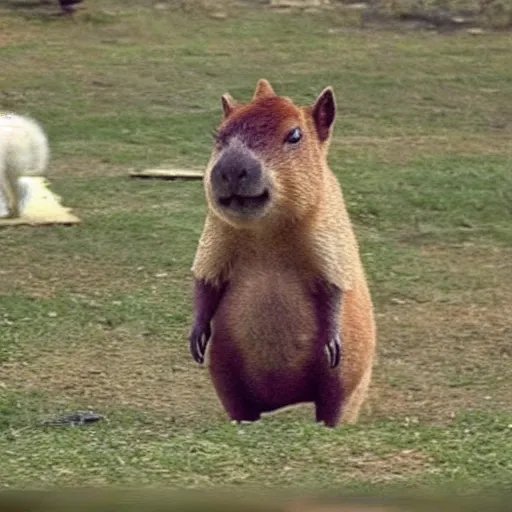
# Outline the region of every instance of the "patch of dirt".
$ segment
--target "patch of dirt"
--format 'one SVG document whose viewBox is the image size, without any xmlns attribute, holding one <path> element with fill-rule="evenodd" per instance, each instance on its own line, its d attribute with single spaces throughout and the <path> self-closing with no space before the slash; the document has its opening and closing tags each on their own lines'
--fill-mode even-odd
<svg viewBox="0 0 512 512">
<path fill-rule="evenodd" d="M 71 403 L 89 407 L 97 411 L 103 408 L 132 409 L 162 414 L 176 419 L 180 422 L 200 422 L 203 417 L 221 416 L 223 412 L 207 378 L 207 371 L 196 367 L 188 356 L 185 332 L 183 338 L 183 346 L 177 349 L 166 344 L 139 336 L 135 337 L 128 332 L 118 329 L 103 338 L 104 343 L 95 342 L 90 345 L 42 351 L 31 363 L 21 360 L 2 364 L 2 381 L 10 390 L 39 391 L 53 396 L 56 403 L 66 404 Z"/>
<path fill-rule="evenodd" d="M 463 252 L 458 248 L 428 246 L 423 249 L 442 268 L 453 268 L 467 284 L 468 290 L 455 300 L 432 297 L 422 304 L 409 299 L 393 301 L 378 308 L 379 356 L 368 402 L 361 421 L 369 421 L 373 418 L 401 418 L 412 425 L 420 420 L 436 423 L 444 423 L 454 418 L 459 412 L 474 408 L 480 410 L 509 410 L 512 402 L 512 291 L 509 286 L 511 270 L 502 252 L 473 247 Z M 130 408 L 172 416 L 176 421 L 197 423 L 226 418 L 215 394 L 206 369 L 197 367 L 189 356 L 185 329 L 180 333 L 173 333 L 173 342 L 123 328 L 99 330 L 92 340 L 77 340 L 77 344 L 69 347 L 56 343 L 50 346 L 25 347 L 18 351 L 19 359 L 3 364 L 1 370 L 3 384 L 14 390 L 36 390 L 48 393 L 59 403 L 79 403 L 94 409 L 105 407 Z M 470 278 L 475 270 L 489 269 L 489 279 L 479 282 Z M 311 412 L 309 406 L 292 409 L 292 417 L 311 417 Z M 408 468 L 416 454 L 406 454 Z"/>
<path fill-rule="evenodd" d="M 400 314 L 390 312 L 379 317 L 380 337 L 380 355 L 371 392 L 372 417 L 407 417 L 413 421 L 417 418 L 438 423 L 451 419 L 465 409 L 509 411 L 512 396 L 511 357 L 507 352 L 512 340 L 508 319 L 512 311 L 510 307 L 490 316 L 486 310 L 476 310 L 470 307 L 448 307 L 434 311 L 421 306 L 401 308 Z M 411 325 L 411 318 L 415 319 L 416 326 Z"/>
<path fill-rule="evenodd" d="M 512 344 L 512 331 L 509 320 L 512 314 L 511 303 L 490 312 L 485 307 L 459 306 L 407 305 L 386 307 L 378 317 L 380 336 L 380 355 L 370 395 L 371 414 L 365 418 L 391 417 L 418 418 L 436 423 L 450 420 L 460 411 L 473 408 L 478 409 L 508 410 L 512 401 L 511 355 L 507 352 Z M 31 355 L 31 362 L 13 361 L 2 366 L 2 381 L 14 390 L 39 390 L 57 397 L 59 402 L 77 401 L 93 408 L 104 407 L 130 408 L 161 413 L 201 423 L 205 418 L 224 417 L 206 370 L 195 366 L 188 356 L 185 332 L 179 349 L 157 341 L 133 336 L 120 329 L 104 336 L 104 342 L 69 348 L 59 348 Z"/>
<path fill-rule="evenodd" d="M 437 260 L 438 267 L 450 270 L 467 286 L 462 293 L 453 292 L 453 296 L 431 297 L 428 301 L 420 304 L 408 299 L 395 301 L 380 308 L 377 318 L 379 333 L 379 358 L 371 393 L 372 415 L 381 417 L 404 416 L 442 422 L 456 416 L 459 411 L 471 409 L 508 411 L 512 402 L 512 332 L 512 291 L 508 285 L 512 271 L 509 251 L 472 247 L 463 251 L 446 247 L 425 247 L 424 251 Z"/>
<path fill-rule="evenodd" d="M 10 31 L 5 29 L 0 25 L 1 30 L 0 33 L 0 48 L 6 48 L 14 44 L 26 42 L 32 40 L 35 36 L 31 37 L 29 31 Z"/>
<path fill-rule="evenodd" d="M 347 465 L 353 465 L 358 469 L 350 471 L 353 478 L 354 473 L 359 473 L 358 480 L 370 479 L 374 482 L 382 482 L 395 481 L 401 478 L 406 479 L 410 479 L 412 475 L 419 474 L 424 474 L 433 463 L 432 459 L 428 455 L 416 450 L 402 450 L 402 451 L 386 455 L 376 456 L 371 454 L 367 454 L 362 457 L 352 458 L 348 457 L 347 461 Z"/>
<path fill-rule="evenodd" d="M 486 309 L 467 306 L 432 307 L 423 305 L 408 305 L 389 308 L 379 315 L 380 343 L 380 356 L 370 394 L 371 413 L 362 419 L 400 417 L 413 423 L 418 419 L 439 423 L 451 420 L 460 411 L 474 408 L 508 411 L 512 398 L 511 356 L 506 353 L 512 344 L 512 333 L 509 320 L 512 306 L 504 307 L 490 315 Z M 201 423 L 206 418 L 225 418 L 214 392 L 206 370 L 195 366 L 189 359 L 184 332 L 182 346 L 178 349 L 160 342 L 133 336 L 121 330 L 115 330 L 112 335 L 105 334 L 104 342 L 65 349 L 60 348 L 31 355 L 31 362 L 15 361 L 2 365 L 2 381 L 14 390 L 39 390 L 57 397 L 59 402 L 79 402 L 92 407 L 120 407 L 167 414 L 182 420 Z M 305 417 L 306 408 L 295 413 Z"/>
<path fill-rule="evenodd" d="M 21 291 L 26 296 L 41 299 L 51 299 L 63 293 L 79 294 L 81 296 L 90 296 L 91 300 L 99 295 L 104 296 L 109 292 L 116 295 L 127 292 L 136 292 L 142 288 L 156 290 L 164 286 L 174 286 L 173 277 L 166 271 L 160 271 L 156 269 L 150 272 L 142 266 L 136 268 L 119 265 L 107 265 L 99 261 L 94 261 L 87 259 L 60 255 L 53 257 L 51 262 L 45 258 L 36 263 L 33 259 L 33 255 L 20 252 L 16 260 L 16 267 L 0 269 L 0 279 L 2 283 L 2 294 L 15 294 Z M 184 284 L 182 279 L 179 284 Z"/>
</svg>

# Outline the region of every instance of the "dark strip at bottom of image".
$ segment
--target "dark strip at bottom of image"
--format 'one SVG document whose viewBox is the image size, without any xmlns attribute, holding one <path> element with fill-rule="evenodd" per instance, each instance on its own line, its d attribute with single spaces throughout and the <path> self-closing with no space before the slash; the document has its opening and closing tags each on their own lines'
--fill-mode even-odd
<svg viewBox="0 0 512 512">
<path fill-rule="evenodd" d="M 167 511 L 196 512 L 210 511 L 235 512 L 241 511 L 246 512 L 503 512 L 512 510 L 512 493 L 508 491 L 495 491 L 476 496 L 459 496 L 445 491 L 416 494 L 410 491 L 383 496 L 365 495 L 356 496 L 340 493 L 279 493 L 267 490 L 246 492 L 236 491 L 169 491 L 145 489 L 141 490 L 80 488 L 80 489 L 33 491 L 12 490 L 0 492 L 0 512 L 7 512 L 133 512 L 163 512 Z"/>
</svg>

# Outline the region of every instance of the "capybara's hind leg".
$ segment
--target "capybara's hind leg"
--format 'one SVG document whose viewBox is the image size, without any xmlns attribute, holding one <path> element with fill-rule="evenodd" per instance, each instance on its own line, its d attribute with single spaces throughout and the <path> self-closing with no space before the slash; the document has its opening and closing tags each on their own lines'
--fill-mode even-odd
<svg viewBox="0 0 512 512">
<path fill-rule="evenodd" d="M 237 423 L 246 422 L 254 422 L 260 420 L 261 414 L 259 410 L 252 406 L 248 403 L 240 403 L 236 404 L 233 404 L 228 411 L 228 415 L 232 421 L 236 421 Z"/>
<path fill-rule="evenodd" d="M 322 422 L 328 427 L 332 428 L 337 426 L 340 420 L 342 414 L 342 410 L 344 406 L 344 394 L 341 384 L 337 378 L 328 378 L 320 384 L 315 401 L 316 422 Z"/>
<path fill-rule="evenodd" d="M 218 370 L 211 373 L 213 384 L 221 402 L 230 419 L 238 422 L 247 421 L 251 422 L 259 420 L 261 416 L 261 412 L 244 392 L 240 382 L 228 376 L 220 375 Z"/>
<path fill-rule="evenodd" d="M 354 424 L 358 421 L 361 408 L 367 396 L 368 390 L 370 384 L 372 372 L 372 367 L 370 366 L 359 383 L 356 388 L 348 399 L 341 418 L 342 422 L 348 424 Z"/>
<path fill-rule="evenodd" d="M 240 367 L 237 363 L 237 359 L 232 353 L 230 358 L 228 353 L 223 354 L 221 359 L 214 354 L 214 342 L 212 345 L 212 354 L 209 369 L 213 384 L 217 394 L 223 406 L 231 420 L 239 422 L 244 421 L 256 421 L 260 419 L 261 415 L 261 411 L 248 394 L 242 381 L 239 374 Z"/>
</svg>

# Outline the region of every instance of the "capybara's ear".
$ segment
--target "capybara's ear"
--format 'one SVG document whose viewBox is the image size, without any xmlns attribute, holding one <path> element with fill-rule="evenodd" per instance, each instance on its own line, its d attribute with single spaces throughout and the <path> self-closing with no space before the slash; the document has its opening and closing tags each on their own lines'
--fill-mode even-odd
<svg viewBox="0 0 512 512">
<path fill-rule="evenodd" d="M 268 80 L 262 78 L 258 82 L 252 99 L 253 101 L 259 98 L 270 96 L 274 96 L 276 95 L 271 85 Z"/>
<path fill-rule="evenodd" d="M 336 116 L 336 109 L 334 93 L 332 87 L 326 87 L 318 97 L 312 109 L 313 117 L 319 139 L 323 142 L 329 138 L 330 132 Z"/>
<path fill-rule="evenodd" d="M 236 102 L 232 97 L 230 94 L 226 93 L 221 98 L 224 115 L 225 119 L 226 118 L 232 113 L 236 106 Z"/>
</svg>

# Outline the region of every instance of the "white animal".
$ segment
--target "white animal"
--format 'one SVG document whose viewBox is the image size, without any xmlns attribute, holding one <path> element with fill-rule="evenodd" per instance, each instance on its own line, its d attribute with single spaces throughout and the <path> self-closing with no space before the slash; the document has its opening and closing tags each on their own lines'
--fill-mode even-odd
<svg viewBox="0 0 512 512">
<path fill-rule="evenodd" d="M 7 200 L 8 218 L 15 218 L 20 217 L 22 190 L 19 181 L 19 177 L 44 175 L 48 164 L 50 153 L 48 139 L 42 127 L 32 118 L 11 113 L 0 113 L 0 192 Z"/>
</svg>

